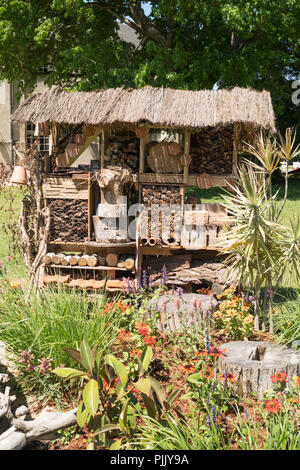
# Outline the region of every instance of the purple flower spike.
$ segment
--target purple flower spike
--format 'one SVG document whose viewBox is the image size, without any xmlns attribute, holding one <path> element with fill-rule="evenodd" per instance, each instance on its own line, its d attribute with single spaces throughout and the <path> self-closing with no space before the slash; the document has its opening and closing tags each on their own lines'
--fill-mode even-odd
<svg viewBox="0 0 300 470">
<path fill-rule="evenodd" d="M 167 281 L 167 272 L 166 265 L 164 264 L 162 269 L 163 279 L 164 284 L 166 285 Z"/>
<path fill-rule="evenodd" d="M 216 422 L 217 414 L 216 409 L 214 405 L 212 405 L 212 419 L 214 423 L 215 427 L 217 423 Z"/>
<path fill-rule="evenodd" d="M 145 270 L 143 270 L 143 279 L 142 284 L 143 282 L 143 287 L 147 287 L 148 285 L 147 271 Z"/>
<path fill-rule="evenodd" d="M 210 353 L 210 349 L 209 336 L 208 329 L 206 332 L 206 351 L 209 356 Z"/>
</svg>

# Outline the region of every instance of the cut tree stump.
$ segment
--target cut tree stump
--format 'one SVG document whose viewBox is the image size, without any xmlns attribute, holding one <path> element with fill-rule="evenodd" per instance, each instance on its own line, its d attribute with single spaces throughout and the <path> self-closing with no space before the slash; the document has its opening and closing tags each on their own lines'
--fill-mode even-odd
<svg viewBox="0 0 300 470">
<path fill-rule="evenodd" d="M 292 381 L 292 377 L 300 374 L 300 351 L 297 352 L 284 346 L 273 343 L 250 341 L 236 341 L 223 344 L 221 349 L 225 349 L 225 358 L 219 358 L 218 363 L 221 373 L 228 371 L 236 376 L 236 381 L 234 385 L 236 392 L 245 397 L 249 397 L 251 393 L 257 394 L 258 398 L 262 398 L 264 392 L 273 388 L 273 384 L 270 377 L 277 371 L 284 372 L 288 375 L 287 379 L 288 383 Z"/>
</svg>

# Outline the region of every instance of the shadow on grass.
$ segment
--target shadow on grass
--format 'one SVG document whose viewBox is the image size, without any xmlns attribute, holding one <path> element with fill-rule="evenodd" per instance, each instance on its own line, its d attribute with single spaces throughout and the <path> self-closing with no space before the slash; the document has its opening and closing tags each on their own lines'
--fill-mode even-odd
<svg viewBox="0 0 300 470">
<path fill-rule="evenodd" d="M 277 303 L 283 303 L 295 301 L 299 301 L 300 303 L 300 290 L 299 288 L 285 287 L 280 287 L 277 292 L 274 298 L 274 302 Z"/>
<path fill-rule="evenodd" d="M 300 178 L 292 177 L 289 178 L 288 199 L 290 201 L 300 201 Z M 276 177 L 273 181 L 273 193 L 275 194 L 278 190 L 279 188 L 279 192 L 276 199 L 279 201 L 283 200 L 284 196 L 284 179 L 280 177 Z"/>
</svg>

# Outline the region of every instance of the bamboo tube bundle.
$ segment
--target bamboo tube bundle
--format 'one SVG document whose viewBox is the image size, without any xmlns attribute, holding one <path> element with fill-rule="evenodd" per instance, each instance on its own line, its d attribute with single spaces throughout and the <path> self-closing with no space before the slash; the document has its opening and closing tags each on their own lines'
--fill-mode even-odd
<svg viewBox="0 0 300 470">
<path fill-rule="evenodd" d="M 149 238 L 148 241 L 147 245 L 148 244 L 150 246 L 154 246 L 158 245 L 159 241 L 158 239 L 154 238 Z"/>
</svg>

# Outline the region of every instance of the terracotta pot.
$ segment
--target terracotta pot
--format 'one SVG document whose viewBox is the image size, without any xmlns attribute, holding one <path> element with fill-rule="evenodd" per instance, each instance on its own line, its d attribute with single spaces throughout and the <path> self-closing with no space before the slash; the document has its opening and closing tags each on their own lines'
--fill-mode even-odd
<svg viewBox="0 0 300 470">
<path fill-rule="evenodd" d="M 22 184 L 27 185 L 27 173 L 25 168 L 21 166 L 15 166 L 14 169 L 13 173 L 11 177 L 11 183 Z"/>
</svg>

